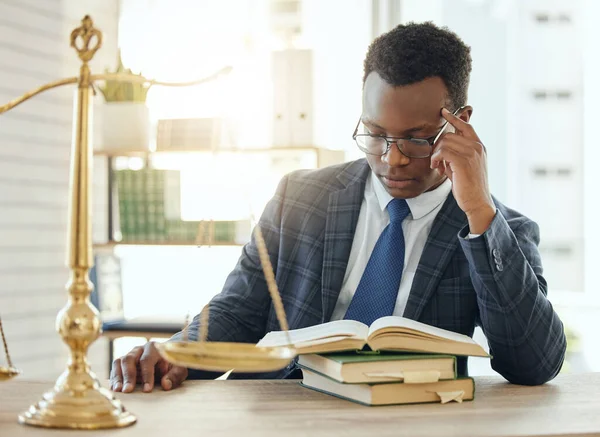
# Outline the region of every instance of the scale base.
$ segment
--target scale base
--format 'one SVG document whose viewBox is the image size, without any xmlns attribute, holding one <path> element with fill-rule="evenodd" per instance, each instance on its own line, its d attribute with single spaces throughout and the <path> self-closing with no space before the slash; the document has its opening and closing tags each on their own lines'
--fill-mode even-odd
<svg viewBox="0 0 600 437">
<path fill-rule="evenodd" d="M 136 417 L 127 411 L 113 393 L 101 387 L 93 375 L 87 374 L 94 383 L 90 385 L 84 384 L 76 386 L 63 383 L 71 377 L 60 378 L 54 389 L 45 393 L 40 401 L 33 405 L 26 411 L 19 415 L 18 419 L 19 423 L 39 427 L 69 429 L 83 429 L 92 430 L 96 429 L 119 428 L 129 426 L 136 422 Z"/>
</svg>

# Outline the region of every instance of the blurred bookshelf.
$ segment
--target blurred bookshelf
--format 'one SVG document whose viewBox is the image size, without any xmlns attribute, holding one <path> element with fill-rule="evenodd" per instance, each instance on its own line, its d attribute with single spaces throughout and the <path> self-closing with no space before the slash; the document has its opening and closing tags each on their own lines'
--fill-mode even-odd
<svg viewBox="0 0 600 437">
<path fill-rule="evenodd" d="M 233 193 L 231 179 L 238 184 L 237 191 L 252 190 L 246 186 L 249 178 L 245 173 L 237 173 L 236 168 L 241 168 L 259 177 L 271 176 L 271 180 L 257 183 L 265 193 L 270 190 L 269 198 L 275 190 L 276 180 L 292 170 L 319 168 L 343 162 L 345 157 L 344 152 L 312 146 L 253 148 L 248 149 L 228 148 L 189 150 L 94 150 L 95 159 L 105 160 L 107 200 L 103 236 L 94 240 L 94 249 L 103 250 L 114 249 L 117 245 L 140 246 L 244 246 L 250 239 L 253 215 L 246 212 L 245 197 L 238 193 Z M 190 187 L 190 173 L 205 177 Z M 230 163 L 234 160 L 238 161 L 237 167 Z M 259 215 L 258 207 L 255 216 Z"/>
<path fill-rule="evenodd" d="M 199 242 L 176 241 L 160 242 L 136 241 L 126 241 L 122 242 L 116 241 L 105 243 L 96 243 L 92 246 L 96 249 L 111 249 L 117 246 L 123 245 L 124 246 L 216 246 L 214 247 L 223 246 L 243 246 L 243 243 L 227 242 L 209 242 L 205 243 Z"/>
<path fill-rule="evenodd" d="M 145 150 L 141 151 L 127 150 L 103 150 L 100 148 L 94 151 L 94 156 L 115 158 L 120 157 L 134 157 L 146 159 L 168 155 L 191 156 L 196 156 L 233 153 L 231 154 L 267 154 L 276 155 L 312 152 L 315 157 L 315 167 L 320 168 L 343 162 L 344 158 L 344 151 L 324 148 L 316 146 L 308 146 L 293 146 L 289 147 L 279 146 L 259 148 L 225 148 L 221 147 L 214 149 L 186 150 Z"/>
</svg>

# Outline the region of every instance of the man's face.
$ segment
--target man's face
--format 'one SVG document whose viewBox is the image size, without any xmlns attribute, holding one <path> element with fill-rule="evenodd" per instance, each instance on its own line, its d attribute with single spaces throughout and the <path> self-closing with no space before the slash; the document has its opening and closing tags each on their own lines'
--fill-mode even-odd
<svg viewBox="0 0 600 437">
<path fill-rule="evenodd" d="M 378 73 L 372 71 L 366 79 L 363 90 L 363 105 L 362 122 L 370 133 L 389 137 L 404 138 L 430 138 L 435 136 L 446 122 L 441 115 L 441 108 L 448 106 L 447 88 L 440 77 L 429 78 L 414 84 L 397 87 L 393 87 L 383 80 Z M 395 198 L 413 198 L 440 185 L 445 178 L 430 168 L 430 158 L 409 158 L 401 153 L 395 143 L 385 156 L 366 155 L 369 165 L 388 192 Z M 468 113 L 460 117 L 468 119 Z"/>
</svg>

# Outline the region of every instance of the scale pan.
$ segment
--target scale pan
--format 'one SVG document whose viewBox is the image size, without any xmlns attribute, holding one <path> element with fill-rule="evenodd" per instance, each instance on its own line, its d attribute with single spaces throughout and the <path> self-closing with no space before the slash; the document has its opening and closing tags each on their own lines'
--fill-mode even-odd
<svg viewBox="0 0 600 437">
<path fill-rule="evenodd" d="M 0 366 L 0 382 L 6 381 L 11 379 L 20 374 L 19 370 L 13 367 L 4 367 Z"/>
<path fill-rule="evenodd" d="M 256 373 L 275 371 L 285 368 L 296 356 L 296 350 L 290 347 L 258 347 L 253 344 L 228 342 L 189 342 L 168 342 L 155 344 L 163 358 L 172 364 L 194 369 L 221 372 L 226 372 L 233 369 L 235 372 Z"/>
</svg>

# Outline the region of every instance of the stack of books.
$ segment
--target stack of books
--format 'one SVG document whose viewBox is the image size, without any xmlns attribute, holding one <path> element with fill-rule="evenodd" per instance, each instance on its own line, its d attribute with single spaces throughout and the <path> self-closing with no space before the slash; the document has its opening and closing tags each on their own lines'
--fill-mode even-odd
<svg viewBox="0 0 600 437">
<path fill-rule="evenodd" d="M 327 394 L 367 405 L 389 405 L 473 400 L 475 389 L 473 378 L 457 376 L 456 356 L 474 356 L 489 357 L 486 351 L 470 337 L 401 317 L 389 316 L 377 320 L 369 327 L 359 322 L 348 320 L 335 321 L 311 327 L 289 331 L 291 341 L 299 353 L 298 364 L 303 374 L 302 385 Z M 267 334 L 257 345 L 265 347 L 288 345 L 286 333 L 279 331 Z"/>
</svg>

